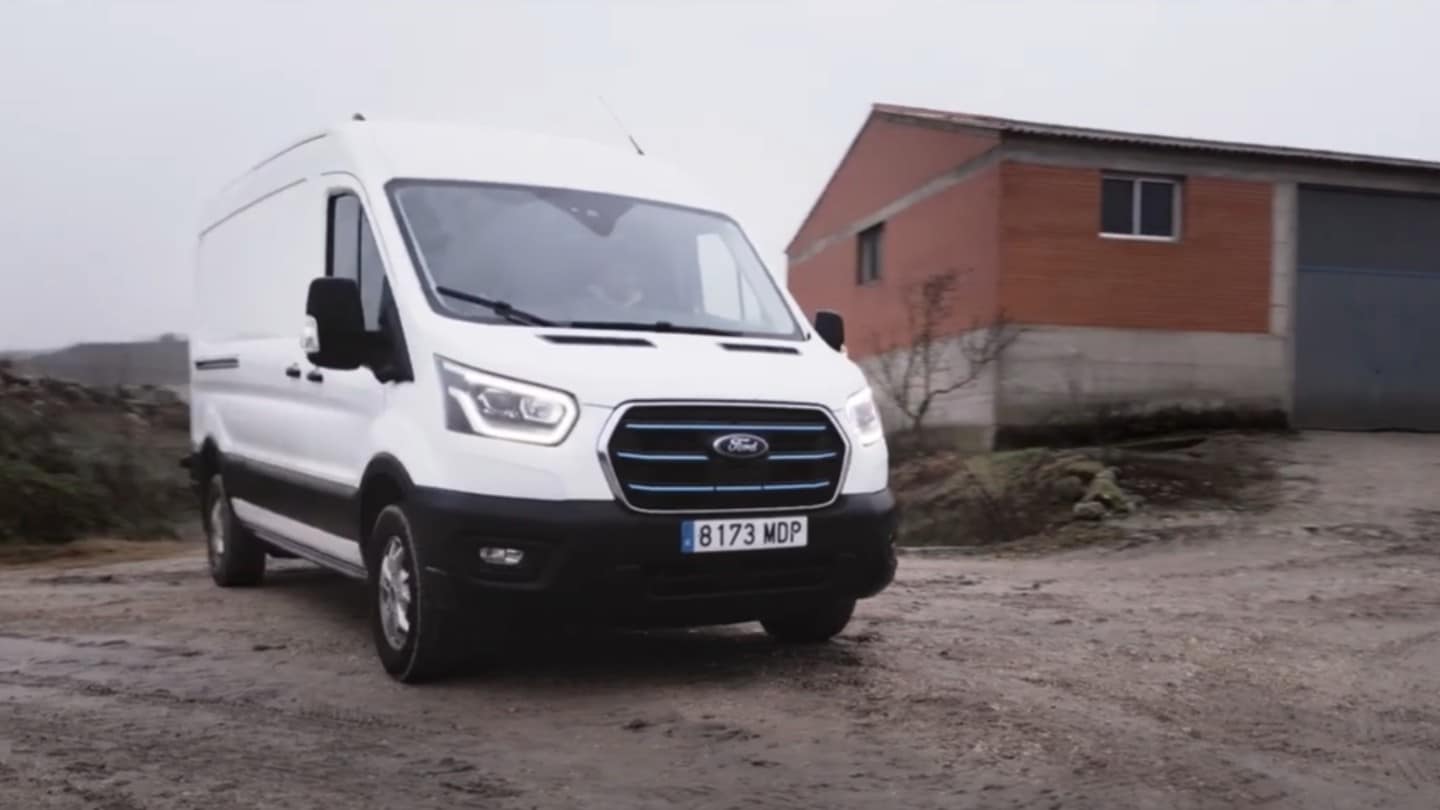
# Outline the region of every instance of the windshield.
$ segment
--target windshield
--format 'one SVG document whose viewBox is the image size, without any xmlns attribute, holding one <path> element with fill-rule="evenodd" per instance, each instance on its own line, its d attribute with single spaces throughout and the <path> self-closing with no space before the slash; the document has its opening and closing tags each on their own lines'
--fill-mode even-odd
<svg viewBox="0 0 1440 810">
<path fill-rule="evenodd" d="M 676 331 L 797 338 L 801 333 L 773 280 L 736 224 L 722 215 L 626 197 L 564 189 L 436 181 L 400 181 L 390 188 L 408 240 L 439 306 L 451 314 L 476 320 L 624 329 Z"/>
</svg>

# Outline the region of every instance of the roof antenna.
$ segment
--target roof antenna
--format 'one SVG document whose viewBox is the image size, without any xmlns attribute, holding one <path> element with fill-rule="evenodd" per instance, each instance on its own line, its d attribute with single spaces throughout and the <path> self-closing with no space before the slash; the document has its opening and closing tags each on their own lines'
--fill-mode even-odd
<svg viewBox="0 0 1440 810">
<path fill-rule="evenodd" d="M 365 116 L 361 113 L 357 112 L 352 115 L 352 120 L 357 122 L 366 120 Z"/>
<path fill-rule="evenodd" d="M 642 148 L 620 119 L 602 96 L 597 95 L 601 104 L 606 110 L 616 125 L 625 135 L 638 155 L 644 156 L 645 154 Z"/>
</svg>

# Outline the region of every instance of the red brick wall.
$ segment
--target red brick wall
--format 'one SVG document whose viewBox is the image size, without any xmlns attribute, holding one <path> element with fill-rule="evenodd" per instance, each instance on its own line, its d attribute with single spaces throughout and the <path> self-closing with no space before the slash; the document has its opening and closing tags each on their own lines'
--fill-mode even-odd
<svg viewBox="0 0 1440 810">
<path fill-rule="evenodd" d="M 818 239 L 837 232 L 918 188 L 925 182 L 979 155 L 998 144 L 998 138 L 990 134 L 976 134 L 893 122 L 881 117 L 874 117 L 868 121 L 791 244 L 790 252 L 801 251 Z"/>
<path fill-rule="evenodd" d="M 1182 189 L 1180 241 L 1172 243 L 1100 238 L 1098 234 L 1101 174 L 1098 170 L 1005 163 L 1000 167 L 1000 304 L 1010 319 L 1021 323 L 1234 332 L 1268 331 L 1273 190 L 1269 184 L 1207 177 L 1186 177 Z"/>
<path fill-rule="evenodd" d="M 857 237 L 851 237 L 834 243 L 817 254 L 789 267 L 789 288 L 810 317 L 818 309 L 835 309 L 846 317 L 848 352 L 857 359 L 901 342 L 907 335 L 904 295 L 928 275 L 953 269 L 962 273 L 955 309 L 943 332 L 955 334 L 991 317 L 994 311 L 998 257 L 998 220 L 999 168 L 991 167 L 907 208 L 885 223 L 881 281 L 863 286 L 857 284 Z"/>
</svg>

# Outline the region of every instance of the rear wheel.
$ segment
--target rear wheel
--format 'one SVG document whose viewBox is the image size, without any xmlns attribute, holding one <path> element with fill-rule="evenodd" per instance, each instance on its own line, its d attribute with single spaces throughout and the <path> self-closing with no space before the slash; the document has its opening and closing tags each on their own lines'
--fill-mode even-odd
<svg viewBox="0 0 1440 810">
<path fill-rule="evenodd" d="M 828 641 L 845 629 L 851 619 L 855 605 L 855 600 L 840 600 L 811 606 L 798 610 L 763 618 L 760 623 L 768 634 L 779 641 L 790 643 L 819 643 Z"/>
<path fill-rule="evenodd" d="M 381 511 L 373 526 L 370 539 L 372 553 L 369 575 L 372 610 L 372 632 L 377 652 L 386 671 L 402 683 L 416 683 L 446 675 L 456 660 L 456 638 L 452 631 L 453 617 L 434 604 L 433 594 L 428 593 L 419 574 L 422 568 L 410 522 L 401 505 L 391 505 Z"/>
<path fill-rule="evenodd" d="M 263 579 L 266 562 L 266 550 L 264 544 L 235 519 L 221 476 L 217 473 L 210 478 L 206 492 L 205 526 L 207 542 L 207 557 L 212 578 L 217 585 L 224 587 L 245 587 L 258 585 Z"/>
</svg>

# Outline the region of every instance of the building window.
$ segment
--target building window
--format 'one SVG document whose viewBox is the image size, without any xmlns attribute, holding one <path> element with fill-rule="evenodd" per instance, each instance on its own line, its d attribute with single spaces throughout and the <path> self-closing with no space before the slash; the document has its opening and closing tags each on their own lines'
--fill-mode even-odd
<svg viewBox="0 0 1440 810">
<path fill-rule="evenodd" d="M 1180 181 L 1167 178 L 1106 176 L 1102 178 L 1100 231 L 1102 235 L 1127 238 L 1173 240 L 1179 238 L 1180 200 Z"/>
<path fill-rule="evenodd" d="M 862 285 L 877 282 L 881 276 L 883 223 L 870 227 L 860 232 L 858 239 L 857 268 L 857 282 Z"/>
</svg>

